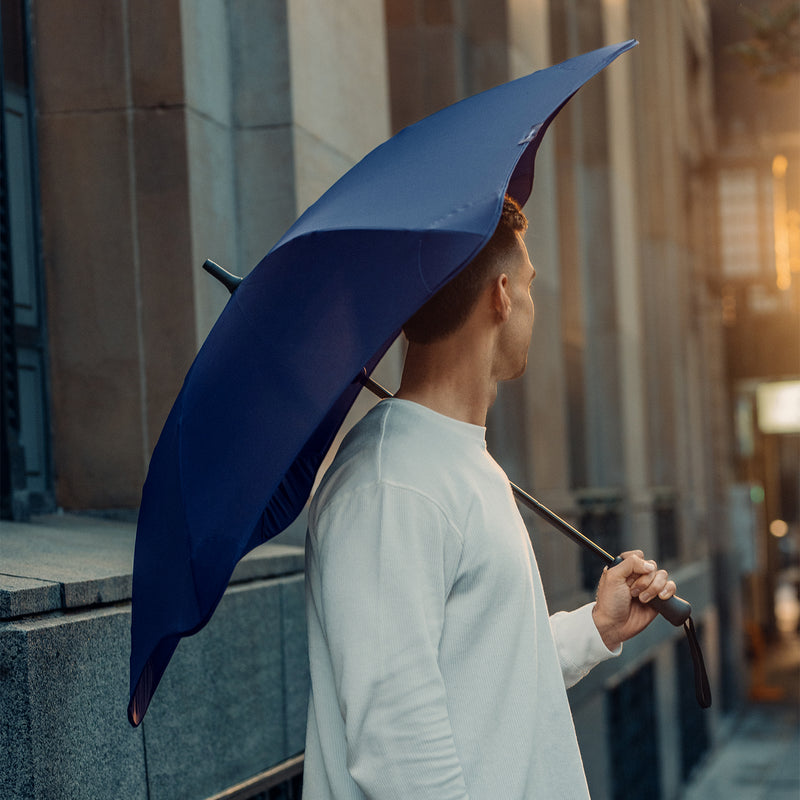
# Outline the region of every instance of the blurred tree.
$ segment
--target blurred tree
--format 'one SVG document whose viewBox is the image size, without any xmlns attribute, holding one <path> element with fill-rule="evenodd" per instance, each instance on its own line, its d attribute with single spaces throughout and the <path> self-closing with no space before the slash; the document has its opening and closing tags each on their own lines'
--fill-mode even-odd
<svg viewBox="0 0 800 800">
<path fill-rule="evenodd" d="M 783 83 L 792 75 L 800 73 L 800 0 L 791 0 L 782 4 L 775 4 L 755 10 L 745 7 L 740 9 L 752 32 L 751 38 L 730 46 L 729 51 L 739 57 L 745 65 L 754 71 L 761 82 L 779 85 Z"/>
</svg>

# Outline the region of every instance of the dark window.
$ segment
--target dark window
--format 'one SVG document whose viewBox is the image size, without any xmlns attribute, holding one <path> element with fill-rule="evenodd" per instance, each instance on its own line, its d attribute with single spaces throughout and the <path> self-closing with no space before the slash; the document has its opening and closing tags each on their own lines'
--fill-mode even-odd
<svg viewBox="0 0 800 800">
<path fill-rule="evenodd" d="M 0 170 L 0 325 L 2 332 L 2 437 L 2 516 L 23 519 L 29 514 L 51 510 L 53 505 L 47 378 L 46 322 L 44 312 L 42 269 L 39 246 L 35 135 L 33 120 L 26 2 L 11 0 L 2 4 L 2 79 L 0 83 L 0 99 L 2 103 Z"/>
<path fill-rule="evenodd" d="M 579 499 L 581 510 L 579 531 L 612 555 L 618 556 L 622 549 L 622 518 L 618 499 L 610 497 L 591 499 Z M 581 564 L 582 586 L 586 591 L 595 592 L 604 564 L 593 554 L 586 550 L 581 550 Z"/>
<path fill-rule="evenodd" d="M 653 663 L 649 662 L 607 694 L 606 698 L 610 735 L 610 749 L 612 784 L 612 797 L 616 800 L 626 800 L 633 796 L 657 800 L 661 797 L 660 780 L 659 749 L 655 701 L 655 680 Z M 636 788 L 632 796 L 632 786 Z"/>
<path fill-rule="evenodd" d="M 672 495 L 665 495 L 656 498 L 654 507 L 657 547 L 657 552 L 654 556 L 660 564 L 665 565 L 678 559 L 679 551 L 678 516 L 676 498 Z"/>
</svg>

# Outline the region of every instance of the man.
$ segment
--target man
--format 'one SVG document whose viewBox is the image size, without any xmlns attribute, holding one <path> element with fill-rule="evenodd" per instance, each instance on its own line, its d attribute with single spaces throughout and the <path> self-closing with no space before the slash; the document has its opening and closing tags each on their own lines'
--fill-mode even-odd
<svg viewBox="0 0 800 800">
<path fill-rule="evenodd" d="M 504 473 L 485 450 L 484 425 L 500 381 L 518 377 L 525 369 L 534 316 L 530 288 L 535 274 L 522 237 L 528 224 L 517 204 L 507 198 L 496 233 L 474 260 L 408 321 L 404 329 L 409 345 L 397 398 L 382 401 L 350 431 L 315 495 L 310 512 L 306 551 L 307 613 L 311 677 L 304 791 L 307 798 L 408 798 L 506 800 L 589 796 L 565 691 L 602 660 L 620 652 L 622 642 L 641 631 L 657 614 L 645 604 L 656 595 L 666 599 L 676 592 L 673 581 L 638 551 L 625 554 L 622 563 L 602 574 L 596 602 L 570 613 L 548 615 L 535 557 Z"/>
</svg>

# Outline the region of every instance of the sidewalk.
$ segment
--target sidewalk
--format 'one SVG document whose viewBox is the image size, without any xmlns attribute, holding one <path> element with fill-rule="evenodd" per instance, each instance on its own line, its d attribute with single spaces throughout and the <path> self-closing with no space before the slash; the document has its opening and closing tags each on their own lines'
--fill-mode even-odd
<svg viewBox="0 0 800 800">
<path fill-rule="evenodd" d="M 800 796 L 800 639 L 778 644 L 771 654 L 767 672 L 769 684 L 784 690 L 784 698 L 771 702 L 750 702 L 731 724 L 731 729 L 701 767 L 681 796 L 681 800 L 798 800 Z"/>
</svg>

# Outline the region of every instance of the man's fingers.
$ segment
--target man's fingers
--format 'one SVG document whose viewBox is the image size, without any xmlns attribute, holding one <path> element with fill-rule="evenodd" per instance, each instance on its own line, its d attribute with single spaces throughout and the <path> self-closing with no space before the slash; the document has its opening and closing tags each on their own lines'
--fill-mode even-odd
<svg viewBox="0 0 800 800">
<path fill-rule="evenodd" d="M 645 560 L 642 551 L 628 551 L 622 554 L 623 561 L 611 569 L 619 576 L 626 579 L 635 575 L 643 575 L 651 573 L 656 570 L 656 564 L 652 561 Z"/>
<path fill-rule="evenodd" d="M 630 556 L 637 556 L 644 559 L 644 555 L 643 551 L 637 549 L 637 550 L 626 551 L 620 554 L 620 557 L 624 559 Z"/>
<path fill-rule="evenodd" d="M 674 584 L 669 578 L 668 573 L 664 570 L 658 570 L 654 573 L 643 576 L 634 583 L 631 588 L 631 596 L 638 597 L 641 602 L 648 602 L 658 595 L 661 596 L 666 592 L 663 599 L 666 599 L 674 594 L 675 588 Z M 669 589 L 669 584 L 673 585 Z"/>
</svg>

